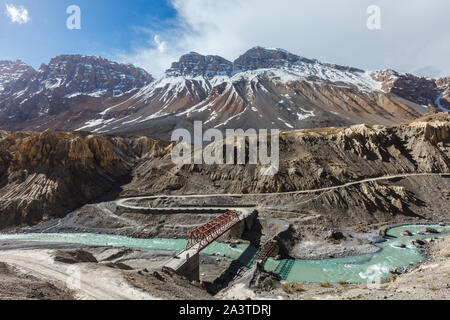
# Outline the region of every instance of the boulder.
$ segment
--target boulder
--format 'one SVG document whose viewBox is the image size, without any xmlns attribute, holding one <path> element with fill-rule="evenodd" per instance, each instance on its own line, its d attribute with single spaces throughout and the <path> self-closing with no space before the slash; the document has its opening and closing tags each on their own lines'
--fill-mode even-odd
<svg viewBox="0 0 450 320">
<path fill-rule="evenodd" d="M 113 269 L 126 270 L 133 270 L 133 268 L 123 263 L 117 262 L 112 262 L 108 261 L 106 262 L 102 262 L 102 264 L 108 267 Z M 143 272 L 146 272 L 145 269 L 144 270 L 137 272 L 142 275 Z"/>
<path fill-rule="evenodd" d="M 428 234 L 440 234 L 438 233 L 440 232 L 435 229 L 431 227 L 427 227 L 423 229 L 420 232 Z"/>
<path fill-rule="evenodd" d="M 399 275 L 403 274 L 407 272 L 407 268 L 403 267 L 398 267 L 390 269 L 390 273 L 394 275 Z"/>
<path fill-rule="evenodd" d="M 324 175 L 324 170 L 323 168 L 319 168 L 317 171 L 317 174 L 319 178 L 322 178 Z"/>
<path fill-rule="evenodd" d="M 402 235 L 405 236 L 412 236 L 413 234 L 408 230 L 404 230 L 406 231 L 403 231 Z"/>
<path fill-rule="evenodd" d="M 426 242 L 422 240 L 418 239 L 414 240 L 410 242 L 415 246 L 420 248 L 424 246 L 425 244 L 426 246 Z"/>
<path fill-rule="evenodd" d="M 333 240 L 342 240 L 346 239 L 346 238 L 342 232 L 338 231 L 331 231 L 328 237 L 328 239 Z"/>
</svg>

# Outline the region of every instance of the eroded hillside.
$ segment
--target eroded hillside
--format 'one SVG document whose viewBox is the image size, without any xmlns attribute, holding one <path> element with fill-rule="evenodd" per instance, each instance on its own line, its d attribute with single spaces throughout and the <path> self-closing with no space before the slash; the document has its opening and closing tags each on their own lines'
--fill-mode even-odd
<svg viewBox="0 0 450 320">
<path fill-rule="evenodd" d="M 261 194 L 241 200 L 291 212 L 313 212 L 323 214 L 331 226 L 339 219 L 341 223 L 360 222 L 401 221 L 393 215 L 409 217 L 417 216 L 442 218 L 448 206 L 448 178 L 436 176 L 408 178 L 411 173 L 450 173 L 450 112 L 433 115 L 410 123 L 391 127 L 358 125 L 350 127 L 317 129 L 282 132 L 280 139 L 280 171 L 273 176 L 262 176 L 260 165 L 175 165 L 171 160 L 172 143 L 145 137 L 104 136 L 85 133 L 59 133 L 48 131 L 42 133 L 12 132 L 0 131 L 0 203 L 1 207 L 0 224 L 2 228 L 25 224 L 32 224 L 53 216 L 60 217 L 90 202 L 140 195 L 191 194 L 203 195 L 224 193 Z M 408 179 L 400 183 L 375 180 L 337 189 L 321 189 L 374 178 L 397 175 Z M 300 190 L 312 190 L 307 194 L 280 195 L 276 194 L 269 197 L 267 193 L 281 193 Z M 219 204 L 217 199 L 210 198 L 199 203 Z M 428 213 L 421 212 L 423 207 L 430 208 Z M 262 213 L 270 215 L 270 209 Z"/>
<path fill-rule="evenodd" d="M 359 125 L 343 128 L 326 128 L 283 132 L 280 137 L 280 169 L 274 177 L 261 175 L 261 165 L 176 165 L 171 163 L 166 155 L 165 161 L 150 159 L 139 164 L 132 182 L 124 187 L 123 195 L 156 194 L 174 190 L 178 193 L 269 193 L 316 189 L 339 185 L 368 178 L 407 173 L 450 173 L 450 113 L 446 112 L 410 123 L 391 127 Z"/>
<path fill-rule="evenodd" d="M 0 221 L 0 226 L 6 227 L 23 223 L 35 223 L 48 216 L 62 216 L 84 204 L 100 197 L 117 194 L 121 185 L 129 181 L 133 167 L 142 156 L 151 158 L 165 152 L 168 143 L 145 137 L 131 138 L 90 135 L 86 133 L 59 133 L 48 130 L 42 133 L 14 132 L 0 131 L 0 204 L 1 208 Z"/>
</svg>

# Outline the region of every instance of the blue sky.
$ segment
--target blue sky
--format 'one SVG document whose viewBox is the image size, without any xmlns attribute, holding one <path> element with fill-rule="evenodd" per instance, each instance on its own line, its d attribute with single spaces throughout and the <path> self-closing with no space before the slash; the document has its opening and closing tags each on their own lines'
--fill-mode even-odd
<svg viewBox="0 0 450 320">
<path fill-rule="evenodd" d="M 450 75 L 450 1 L 444 0 L 204 0 L 0 0 L 0 59 L 20 59 L 36 67 L 59 54 L 77 54 L 98 55 L 121 62 L 133 63 L 158 76 L 183 54 L 194 51 L 204 54 L 218 54 L 232 61 L 250 48 L 257 45 L 281 48 L 306 57 L 370 70 L 391 68 L 396 70 L 434 77 Z M 66 25 L 66 7 L 74 4 L 81 8 L 81 30 L 67 30 Z M 381 10 L 381 30 L 368 30 L 366 22 L 368 18 L 367 7 L 376 4 Z M 27 11 L 26 23 L 13 22 L 6 12 L 6 5 L 23 6 Z"/>
<path fill-rule="evenodd" d="M 42 62 L 47 62 L 56 55 L 68 53 L 77 53 L 91 55 L 99 55 L 114 58 L 118 52 L 128 52 L 138 43 L 144 43 L 148 41 L 148 33 L 140 29 L 143 26 L 154 26 L 159 19 L 163 21 L 174 16 L 176 12 L 166 1 L 134 0 L 125 1 L 117 0 L 19 0 L 21 1 L 8 0 L 1 4 L 0 15 L 0 59 L 14 60 L 21 59 L 35 67 L 39 67 Z M 22 24 L 12 23 L 5 12 L 5 4 L 11 4 L 17 7 L 22 6 L 29 12 L 30 21 Z M 66 28 L 66 19 L 70 16 L 66 12 L 67 6 L 77 4 L 81 10 L 81 30 L 70 30 Z"/>
</svg>

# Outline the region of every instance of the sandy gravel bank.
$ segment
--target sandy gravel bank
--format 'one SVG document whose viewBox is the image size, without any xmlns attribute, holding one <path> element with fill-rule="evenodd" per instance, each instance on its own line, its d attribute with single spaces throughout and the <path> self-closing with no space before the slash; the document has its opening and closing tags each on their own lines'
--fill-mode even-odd
<svg viewBox="0 0 450 320">
<path fill-rule="evenodd" d="M 100 264 L 88 263 L 80 263 L 75 265 L 71 265 L 55 262 L 52 256 L 54 250 L 11 250 L 7 251 L 0 251 L 0 262 L 13 266 L 20 272 L 48 282 L 55 283 L 61 288 L 65 287 L 73 291 L 76 299 L 113 300 L 125 300 L 129 299 L 144 300 L 153 300 L 157 298 L 136 288 L 124 279 L 123 274 L 120 270 L 109 268 Z"/>
</svg>

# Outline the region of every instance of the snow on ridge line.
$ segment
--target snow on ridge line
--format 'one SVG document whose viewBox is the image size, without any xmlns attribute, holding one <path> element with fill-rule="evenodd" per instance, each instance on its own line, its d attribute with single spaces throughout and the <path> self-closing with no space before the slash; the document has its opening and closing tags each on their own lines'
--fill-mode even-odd
<svg viewBox="0 0 450 320">
<path fill-rule="evenodd" d="M 305 66 L 260 69 L 243 71 L 230 76 L 218 75 L 210 79 L 200 76 L 174 76 L 166 75 L 159 79 L 143 87 L 139 93 L 144 99 L 148 99 L 152 97 L 156 91 L 161 89 L 166 91 L 165 97 L 170 91 L 174 90 L 174 96 L 181 93 L 187 86 L 187 81 L 195 81 L 199 84 L 207 94 L 214 88 L 224 83 L 232 85 L 244 80 L 254 83 L 259 82 L 259 76 L 273 78 L 282 83 L 287 83 L 299 81 L 306 81 L 310 83 L 338 85 L 343 83 L 356 86 L 360 90 L 364 92 L 370 91 L 381 92 L 382 83 L 373 79 L 371 75 L 372 71 L 359 72 L 342 71 L 337 69 L 325 67 L 324 65 L 316 63 Z"/>
<path fill-rule="evenodd" d="M 276 78 L 280 83 L 287 83 L 299 81 L 306 81 L 311 83 L 337 85 L 343 84 L 353 85 L 363 92 L 372 91 L 381 92 L 382 82 L 373 79 L 372 74 L 375 72 L 369 71 L 343 71 L 335 68 L 331 68 L 319 63 L 309 63 L 287 67 L 273 68 L 263 68 L 252 70 L 241 71 L 236 73 L 231 76 L 218 75 L 211 78 L 207 78 L 202 76 L 174 76 L 166 75 L 159 79 L 149 84 L 141 90 L 148 97 L 158 89 L 163 89 L 168 91 L 176 89 L 176 93 L 180 93 L 186 86 L 186 81 L 197 81 L 207 93 L 212 89 L 224 83 L 233 84 L 243 80 L 251 82 L 258 82 L 260 77 Z"/>
<path fill-rule="evenodd" d="M 102 97 L 106 94 L 108 90 L 106 89 L 101 89 L 103 90 L 99 90 L 88 93 L 78 92 L 71 93 L 64 96 L 65 99 L 70 99 L 74 98 L 78 96 L 86 96 L 95 97 L 97 98 Z"/>
<path fill-rule="evenodd" d="M 243 111 L 229 118 L 224 122 L 220 124 L 215 126 L 214 128 L 219 128 L 219 127 L 227 125 L 229 122 L 239 117 L 244 114 L 247 110 L 247 106 Z"/>
<path fill-rule="evenodd" d="M 311 62 L 292 66 L 242 71 L 231 76 L 217 75 L 210 79 L 202 76 L 174 76 L 166 75 L 140 88 L 132 97 L 146 102 L 155 98 L 163 102 L 163 107 L 160 111 L 147 116 L 142 116 L 120 123 L 119 127 L 132 123 L 139 123 L 169 115 L 163 112 L 170 104 L 183 90 L 190 91 L 195 86 L 204 90 L 208 96 L 215 87 L 227 83 L 226 91 L 230 88 L 234 89 L 234 85 L 243 80 L 249 82 L 250 88 L 254 83 L 257 90 L 268 91 L 262 86 L 264 77 L 272 81 L 286 83 L 299 81 L 322 85 L 329 85 L 344 86 L 348 85 L 355 86 L 363 92 L 381 91 L 381 82 L 373 79 L 372 72 L 355 69 L 344 69 L 334 68 L 318 62 Z M 214 101 L 203 100 L 187 109 L 172 115 L 179 116 L 195 112 L 207 111 Z M 80 130 L 88 128 L 103 127 L 115 119 L 104 120 L 103 116 L 114 107 L 100 113 L 103 119 L 89 120 Z M 310 110 L 301 110 L 305 113 L 294 113 L 300 121 L 317 116 Z M 215 127 L 220 127 L 239 117 L 247 108 L 242 112 L 231 117 Z M 208 122 L 215 120 L 218 115 L 211 112 Z M 253 107 L 252 112 L 258 112 Z M 73 93 L 70 97 L 78 95 Z M 279 119 L 285 123 L 286 121 Z"/>
</svg>

